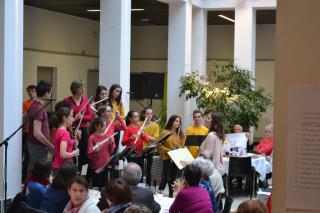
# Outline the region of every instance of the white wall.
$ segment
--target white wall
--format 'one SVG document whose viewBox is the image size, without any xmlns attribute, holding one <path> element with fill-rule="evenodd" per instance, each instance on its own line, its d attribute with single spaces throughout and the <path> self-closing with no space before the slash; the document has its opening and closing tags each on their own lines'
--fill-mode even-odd
<svg viewBox="0 0 320 213">
<path fill-rule="evenodd" d="M 97 56 L 99 45 L 98 37 L 99 33 L 99 23 L 95 21 L 25 6 L 25 36 L 24 45 L 25 49 L 24 54 L 25 58 L 24 63 L 24 87 L 29 84 L 36 83 L 36 70 L 37 66 L 41 66 L 56 67 L 58 81 L 57 96 L 58 100 L 70 94 L 69 89 L 70 82 L 75 79 L 82 79 L 86 80 L 87 70 L 98 68 L 98 57 L 80 56 L 84 50 L 85 55 Z M 168 36 L 168 31 L 167 27 L 132 27 L 131 56 L 131 72 L 166 72 L 167 68 Z M 274 43 L 275 25 L 257 25 L 257 48 L 256 53 L 257 57 L 256 68 L 256 73 L 257 85 L 264 87 L 273 94 L 274 76 Z M 230 25 L 227 26 L 208 26 L 208 59 L 228 60 L 233 58 L 234 26 Z M 260 126 L 263 128 L 265 124 L 273 121 L 272 108 L 261 119 Z M 156 113 L 160 112 L 161 106 L 161 101 L 157 100 L 152 103 Z M 141 107 L 133 101 L 131 101 L 130 108 L 140 111 Z M 262 131 L 259 129 L 255 135 L 262 136 Z M 210 72 L 211 62 L 208 61 L 207 67 Z M 62 52 L 67 53 L 73 54 L 62 54 Z"/>
<path fill-rule="evenodd" d="M 98 37 L 99 33 L 99 23 L 95 21 L 90 20 L 53 12 L 36 8 L 25 6 L 24 39 L 24 88 L 30 84 L 36 84 L 37 78 L 37 66 L 55 67 L 57 71 L 57 97 L 58 101 L 71 94 L 70 93 L 69 87 L 72 80 L 80 79 L 87 80 L 87 69 L 94 69 L 98 67 L 98 59 L 99 41 Z M 81 56 L 83 55 L 90 55 L 88 56 Z"/>
</svg>

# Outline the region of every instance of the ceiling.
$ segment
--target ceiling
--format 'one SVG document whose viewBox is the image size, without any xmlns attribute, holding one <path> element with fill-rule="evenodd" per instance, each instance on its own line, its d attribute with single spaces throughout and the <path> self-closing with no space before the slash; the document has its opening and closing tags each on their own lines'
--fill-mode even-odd
<svg viewBox="0 0 320 213">
<path fill-rule="evenodd" d="M 99 21 L 99 12 L 86 12 L 87 9 L 99 9 L 100 0 L 24 0 L 25 5 L 27 5 L 44 9 L 67 14 L 85 18 Z M 160 2 L 156 0 L 132 0 L 132 8 L 143 8 L 145 11 L 140 11 L 132 12 L 132 26 L 164 26 L 168 25 L 168 5 Z M 229 21 L 217 16 L 221 14 L 234 19 L 234 11 L 208 11 L 208 25 L 229 25 L 234 23 Z M 275 24 L 276 20 L 276 14 L 275 10 L 258 10 L 257 13 L 257 24 Z"/>
</svg>

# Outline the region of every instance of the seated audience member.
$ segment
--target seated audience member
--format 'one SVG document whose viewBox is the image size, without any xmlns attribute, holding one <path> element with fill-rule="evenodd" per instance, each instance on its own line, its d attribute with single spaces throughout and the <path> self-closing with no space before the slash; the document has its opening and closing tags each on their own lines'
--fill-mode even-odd
<svg viewBox="0 0 320 213">
<path fill-rule="evenodd" d="M 74 212 L 81 213 L 100 213 L 100 211 L 96 205 L 96 202 L 89 198 L 88 195 L 88 184 L 85 178 L 81 176 L 75 176 L 70 182 L 68 186 L 68 193 L 70 197 L 70 200 L 64 209 L 63 213 L 76 213 Z"/>
<path fill-rule="evenodd" d="M 135 163 L 128 163 L 126 167 L 124 168 L 123 173 L 123 177 L 122 177 L 129 185 L 132 195 L 132 203 L 137 204 L 141 204 L 146 206 L 151 209 L 153 213 L 155 213 L 159 212 L 161 208 L 160 206 L 154 199 L 153 193 L 147 189 L 140 187 L 137 186 L 142 176 L 142 171 L 139 165 Z"/>
<path fill-rule="evenodd" d="M 247 201 L 243 201 L 239 206 L 236 212 L 237 213 L 267 213 L 267 208 L 265 204 L 262 201 L 258 200 L 245 200 Z"/>
<path fill-rule="evenodd" d="M 106 184 L 106 199 L 110 207 L 110 208 L 103 211 L 103 213 L 122 213 L 131 205 L 132 197 L 128 184 L 123 180 L 119 178 L 117 179 L 112 180 Z"/>
<path fill-rule="evenodd" d="M 214 163 L 213 166 L 213 171 L 209 178 L 210 178 L 211 184 L 212 184 L 212 188 L 216 196 L 225 192 L 225 189 L 223 183 L 223 179 L 219 171 L 215 168 Z M 211 161 L 212 157 L 210 156 L 210 152 L 208 152 L 204 151 L 200 157 L 202 157 Z"/>
<path fill-rule="evenodd" d="M 48 160 L 44 159 L 40 160 L 35 163 L 31 173 L 31 176 L 27 178 L 25 185 L 24 191 L 26 192 L 27 198 L 27 202 L 30 207 L 38 209 L 40 208 L 40 205 L 43 199 L 43 197 L 47 190 L 46 186 L 49 184 L 49 178 L 51 171 L 52 165 L 51 167 L 51 162 Z"/>
<path fill-rule="evenodd" d="M 261 139 L 258 145 L 255 150 L 255 153 L 264 155 L 265 156 L 270 156 L 272 152 L 273 146 L 273 126 L 272 124 L 265 126 L 265 134 L 263 139 Z"/>
<path fill-rule="evenodd" d="M 250 132 L 246 132 L 247 142 L 247 151 L 252 151 L 253 149 L 253 141 L 251 135 L 251 133 Z M 233 126 L 233 132 L 236 133 L 243 133 L 243 129 L 241 125 L 237 124 Z"/>
<path fill-rule="evenodd" d="M 211 181 L 209 177 L 213 172 L 214 168 L 213 162 L 209 160 L 200 157 L 191 162 L 191 165 L 194 165 L 200 168 L 201 172 L 201 177 L 200 186 L 206 190 L 207 190 L 208 193 L 210 197 L 214 213 L 219 211 L 219 202 L 213 190 Z"/>
<path fill-rule="evenodd" d="M 138 205 L 134 205 L 136 204 L 132 205 L 125 210 L 124 213 L 152 213 L 152 211 L 148 208 L 144 206 Z"/>
<path fill-rule="evenodd" d="M 169 210 L 169 213 L 196 213 L 194 212 L 201 213 L 213 213 L 211 201 L 208 192 L 198 185 L 201 179 L 201 172 L 200 168 L 194 165 L 187 165 L 184 169 L 184 174 L 183 187 L 178 193 L 174 201 Z"/>
<path fill-rule="evenodd" d="M 64 209 L 70 199 L 67 191 L 69 183 L 76 174 L 77 170 L 76 166 L 72 163 L 65 163 L 63 164 L 62 164 L 48 189 L 44 195 L 43 200 L 41 204 L 40 209 L 43 210 L 48 213 L 59 213 L 63 212 Z"/>
<path fill-rule="evenodd" d="M 28 205 L 26 201 L 26 197 L 24 193 L 23 192 L 19 192 L 10 203 L 7 209 L 6 208 L 6 213 L 47 213 L 40 210 L 33 208 L 29 206 Z"/>
</svg>

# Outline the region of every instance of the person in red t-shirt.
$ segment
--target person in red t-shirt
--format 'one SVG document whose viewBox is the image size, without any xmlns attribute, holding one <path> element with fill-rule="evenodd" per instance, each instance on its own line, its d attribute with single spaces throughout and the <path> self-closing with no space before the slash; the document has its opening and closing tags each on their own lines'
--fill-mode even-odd
<svg viewBox="0 0 320 213">
<path fill-rule="evenodd" d="M 70 102 L 72 107 L 73 112 L 73 116 L 75 120 L 74 125 L 77 127 L 79 123 L 82 116 L 82 113 L 84 113 L 83 118 L 81 122 L 79 130 L 81 130 L 81 139 L 79 142 L 80 155 L 79 158 L 79 166 L 81 166 L 89 163 L 89 160 L 87 156 L 87 139 L 88 141 L 87 123 L 92 120 L 92 112 L 90 108 L 90 104 L 86 104 L 88 103 L 88 99 L 84 96 L 85 87 L 84 86 L 84 81 L 80 80 L 74 80 L 71 84 L 70 88 L 72 95 L 64 99 L 64 101 Z M 85 107 L 84 109 L 82 108 Z M 79 111 L 82 110 L 81 112 Z"/>
<path fill-rule="evenodd" d="M 273 126 L 272 124 L 265 126 L 265 135 L 263 139 L 261 139 L 258 145 L 255 150 L 255 153 L 260 154 L 266 156 L 270 156 L 272 152 L 273 144 Z"/>
<path fill-rule="evenodd" d="M 26 177 L 27 177 L 29 160 L 28 142 L 27 143 L 29 130 L 28 123 L 28 112 L 33 102 L 37 97 L 36 90 L 36 86 L 34 85 L 30 85 L 26 88 L 27 94 L 28 92 L 29 99 L 24 101 L 23 104 L 23 122 L 26 122 L 26 124 L 23 129 L 22 138 L 22 181 L 23 183 Z"/>
<path fill-rule="evenodd" d="M 149 136 L 145 133 L 144 132 L 142 128 L 141 132 L 140 130 L 141 128 L 142 127 L 138 124 L 139 120 L 139 113 L 135 111 L 129 111 L 126 118 L 127 125 L 127 129 L 124 133 L 122 144 L 123 145 L 127 147 L 135 146 L 134 151 L 138 152 L 142 151 L 143 147 L 143 141 L 147 142 L 151 141 L 150 140 Z M 127 158 L 129 162 L 133 162 L 138 164 L 142 169 L 143 172 L 144 164 L 144 160 L 142 157 L 130 158 L 131 157 Z M 140 136 L 138 135 L 139 131 L 140 131 Z"/>
<path fill-rule="evenodd" d="M 77 145 L 77 141 L 73 141 L 70 136 L 70 134 L 67 130 L 68 126 L 72 125 L 73 119 L 72 113 L 73 115 L 72 109 L 65 107 L 61 107 L 56 113 L 57 120 L 59 124 L 57 130 L 55 131 L 54 138 L 54 144 L 55 148 L 54 153 L 54 158 L 52 167 L 55 175 L 62 164 L 66 162 L 70 162 L 73 163 L 73 157 L 77 156 L 79 153 L 79 149 L 74 149 L 75 145 Z"/>
<path fill-rule="evenodd" d="M 121 130 L 125 131 L 127 128 L 125 122 L 120 115 L 119 111 L 115 113 L 115 117 L 113 120 L 112 111 L 112 110 L 110 106 L 100 106 L 99 108 L 98 106 L 97 116 L 104 118 L 106 120 L 106 124 L 107 128 L 110 124 L 108 131 L 111 134 L 109 135 L 114 134 L 115 131 L 121 131 Z M 110 125 L 111 120 L 112 122 Z"/>
<path fill-rule="evenodd" d="M 115 147 L 114 139 L 110 131 L 106 131 L 107 129 L 106 122 L 104 118 L 100 117 L 96 117 L 92 122 L 90 128 L 90 135 L 88 141 L 87 153 L 90 159 L 90 167 L 92 174 L 92 186 L 101 189 L 105 184 L 107 180 L 107 172 L 105 168 L 109 161 L 112 153 Z M 104 143 L 100 145 L 97 144 L 107 139 L 109 139 Z"/>
</svg>

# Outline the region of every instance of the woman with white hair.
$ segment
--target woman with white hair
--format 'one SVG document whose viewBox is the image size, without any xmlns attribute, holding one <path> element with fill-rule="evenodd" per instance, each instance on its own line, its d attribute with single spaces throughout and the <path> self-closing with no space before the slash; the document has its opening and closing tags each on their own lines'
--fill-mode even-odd
<svg viewBox="0 0 320 213">
<path fill-rule="evenodd" d="M 201 172 L 201 180 L 199 184 L 202 188 L 206 189 L 210 197 L 211 202 L 212 204 L 213 212 L 219 212 L 219 201 L 218 201 L 215 193 L 214 192 L 210 178 L 215 168 L 213 162 L 207 159 L 205 159 L 202 157 L 197 157 L 193 162 L 192 160 L 191 165 L 194 165 L 200 168 Z"/>
<path fill-rule="evenodd" d="M 263 139 L 261 139 L 258 145 L 255 150 L 256 155 L 257 154 L 260 154 L 266 156 L 270 156 L 272 152 L 273 146 L 273 126 L 274 125 L 270 124 L 265 127 L 265 134 Z"/>
</svg>

